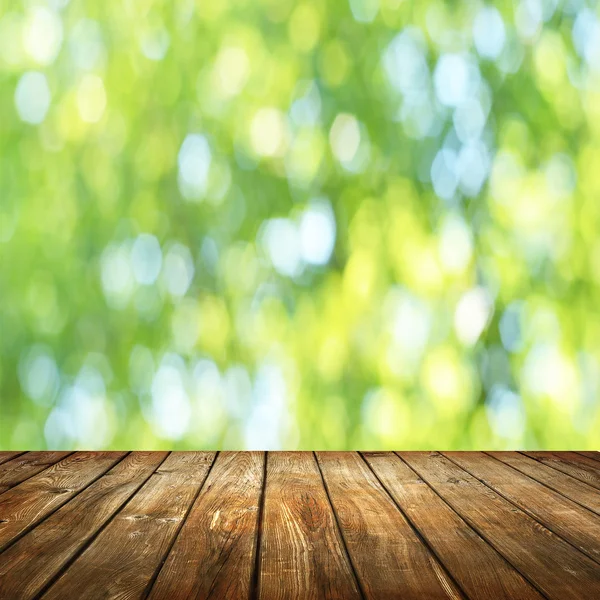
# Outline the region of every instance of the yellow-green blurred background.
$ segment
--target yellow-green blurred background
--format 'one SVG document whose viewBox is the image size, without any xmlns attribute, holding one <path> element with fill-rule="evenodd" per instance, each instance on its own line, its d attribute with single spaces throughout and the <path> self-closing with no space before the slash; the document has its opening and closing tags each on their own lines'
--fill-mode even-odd
<svg viewBox="0 0 600 600">
<path fill-rule="evenodd" d="M 592 0 L 517 0 L 512 2 L 377 0 L 177 0 L 76 1 L 0 0 L 0 448 L 260 448 L 264 449 L 599 448 L 600 437 L 600 11 Z"/>
</svg>

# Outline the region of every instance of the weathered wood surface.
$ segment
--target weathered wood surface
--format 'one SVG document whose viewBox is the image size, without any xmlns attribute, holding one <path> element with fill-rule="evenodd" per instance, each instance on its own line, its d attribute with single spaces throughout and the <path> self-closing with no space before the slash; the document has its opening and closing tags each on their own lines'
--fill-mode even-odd
<svg viewBox="0 0 600 600">
<path fill-rule="evenodd" d="M 391 453 L 365 453 L 366 460 L 397 504 L 405 513 L 435 553 L 445 564 L 457 582 L 470 598 L 483 600 L 498 599 L 528 598 L 541 600 L 542 596 L 497 552 L 464 521 L 434 490 L 397 456 Z"/>
<path fill-rule="evenodd" d="M 219 455 L 201 493 L 190 512 L 150 594 L 151 598 L 168 598 L 173 600 L 187 598 L 247 598 L 250 594 L 254 569 L 259 510 L 263 480 L 265 453 L 253 452 L 236 453 L 224 452 Z"/>
<path fill-rule="evenodd" d="M 0 495 L 0 552 L 43 519 L 72 498 L 79 492 L 101 476 L 125 456 L 126 452 L 77 452 L 54 464 L 45 470 Z"/>
<path fill-rule="evenodd" d="M 267 468 L 267 481 L 262 528 L 260 559 L 260 597 L 268 600 L 293 598 L 320 599 L 357 599 L 361 597 L 324 485 L 317 463 L 312 453 L 304 452 L 269 453 Z"/>
<path fill-rule="evenodd" d="M 522 454 L 504 451 L 505 452 L 488 452 L 488 454 L 550 488 L 558 492 L 590 510 L 600 516 L 600 493 L 592 487 L 564 473 Z"/>
<path fill-rule="evenodd" d="M 80 598 L 127 599 L 144 598 L 161 564 L 167 556 L 191 506 L 199 493 L 214 459 L 214 453 L 198 453 L 172 453 L 136 494 L 83 553 L 76 559 L 70 567 L 49 589 L 44 598 L 51 599 Z"/>
<path fill-rule="evenodd" d="M 400 452 L 400 456 L 478 533 L 512 565 L 549 598 L 581 600 L 592 597 L 600 597 L 600 570 L 599 565 L 558 535 L 554 533 L 440 453 L 410 453 Z"/>
<path fill-rule="evenodd" d="M 0 453 L 0 464 L 2 464 L 10 460 L 23 454 L 24 454 L 24 452 L 14 451 L 3 451 L 1 452 Z"/>
<path fill-rule="evenodd" d="M 600 490 L 600 461 L 575 452 L 525 452 L 525 454 L 543 463 L 567 474 L 599 490 Z"/>
<path fill-rule="evenodd" d="M 166 456 L 167 452 L 133 452 L 83 491 L 6 550 L 0 557 L 0 597 L 19 599 L 35 597 L 56 578 L 62 569 L 69 564 L 101 528 L 145 482 Z"/>
<path fill-rule="evenodd" d="M 362 587 L 367 598 L 411 599 L 426 598 L 460 598 L 461 594 L 442 566 L 420 539 L 407 520 L 358 454 L 342 452 L 316 453 L 326 485 L 354 566 Z"/>
<path fill-rule="evenodd" d="M 0 600 L 84 598 L 89 599 L 309 599 L 466 598 L 477 600 L 518 598 L 523 600 L 600 598 L 600 455 L 596 452 L 394 452 L 73 452 L 0 452 Z"/>
<path fill-rule="evenodd" d="M 538 482 L 489 457 L 476 452 L 446 452 L 444 455 L 536 520 L 542 525 L 571 543 L 600 564 L 600 521 L 595 514 L 585 510 L 572 501 L 558 493 L 543 486 L 539 486 Z"/>
<path fill-rule="evenodd" d="M 69 455 L 69 452 L 30 452 L 0 465 L 0 493 L 4 492 L 32 476 L 42 471 L 48 467 Z"/>
</svg>

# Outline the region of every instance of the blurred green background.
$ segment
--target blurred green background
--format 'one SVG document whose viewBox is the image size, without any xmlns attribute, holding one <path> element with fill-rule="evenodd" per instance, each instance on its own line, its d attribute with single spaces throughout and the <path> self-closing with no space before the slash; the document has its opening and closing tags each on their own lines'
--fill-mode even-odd
<svg viewBox="0 0 600 600">
<path fill-rule="evenodd" d="M 32 1 L 0 0 L 0 448 L 259 448 L 263 449 L 600 448 L 600 11 L 591 0 L 522 0 L 496 3 L 393 0 L 224 0 Z"/>
</svg>

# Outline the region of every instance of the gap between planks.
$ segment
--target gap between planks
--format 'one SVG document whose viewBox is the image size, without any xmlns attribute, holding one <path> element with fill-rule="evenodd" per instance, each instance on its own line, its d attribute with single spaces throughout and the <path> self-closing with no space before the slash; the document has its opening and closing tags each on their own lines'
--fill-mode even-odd
<svg viewBox="0 0 600 600">
<path fill-rule="evenodd" d="M 486 451 L 482 452 L 503 464 L 510 467 L 519 474 L 525 475 L 537 483 L 555 492 L 596 515 L 600 517 L 600 496 L 595 488 L 563 472 L 552 468 L 526 455 L 507 451 Z M 514 455 L 521 468 L 512 463 Z M 597 501 L 599 506 L 590 506 L 592 500 Z M 555 479 L 558 483 L 549 482 L 548 478 Z M 570 488 L 565 492 L 565 486 Z M 530 465 L 531 469 L 524 470 Z M 530 473 L 533 468 L 535 473 Z"/>
<path fill-rule="evenodd" d="M 141 597 L 142 599 L 146 599 L 151 594 L 153 586 L 158 578 L 163 567 L 167 560 L 170 553 L 173 548 L 182 529 L 193 507 L 201 493 L 208 479 L 220 453 L 221 452 L 217 451 L 210 465 L 198 490 L 188 508 L 168 548 L 150 580 L 147 585 L 145 590 Z"/>
<path fill-rule="evenodd" d="M 451 571 L 444 562 L 412 520 L 388 488 L 381 479 L 373 467 L 365 457 L 365 452 L 359 452 L 358 454 L 390 498 L 398 510 L 412 529 L 417 537 L 429 552 L 440 565 L 447 575 L 458 589 L 464 598 L 469 598 L 464 588 L 457 580 Z"/>
<path fill-rule="evenodd" d="M 595 562 L 543 526 L 465 470 L 438 452 L 403 452 L 397 454 L 426 482 L 446 500 L 465 521 L 544 595 L 554 598 L 587 598 L 590 594 L 581 594 L 586 584 L 593 590 L 600 591 L 600 583 L 597 578 L 598 569 Z M 521 544 L 514 542 L 527 539 L 533 548 L 540 552 L 523 552 Z M 489 515 L 500 511 L 498 518 L 489 520 Z"/>
<path fill-rule="evenodd" d="M 261 550 L 262 534 L 267 481 L 267 468 L 269 452 L 265 450 L 264 454 L 261 492 L 259 500 L 259 510 L 257 530 L 255 553 L 254 570 L 252 575 L 250 600 L 258 600 L 259 596 L 260 580 Z"/>
<path fill-rule="evenodd" d="M 172 452 L 166 452 L 165 456 L 152 470 L 146 477 L 141 480 L 139 484 L 134 490 L 113 513 L 109 518 L 104 521 L 95 533 L 91 535 L 70 559 L 53 575 L 34 597 L 37 600 L 43 596 L 50 588 L 103 532 L 106 528 L 126 506 L 134 497 L 137 493 L 156 472 L 162 465 Z M 134 452 L 124 457 L 123 460 L 116 464 L 111 470 L 114 469 Z M 92 482 L 85 490 L 92 486 Z"/>
<path fill-rule="evenodd" d="M 182 452 L 169 455 L 103 530 L 78 558 L 48 590 L 44 597 L 60 599 L 77 594 L 91 598 L 100 597 L 114 598 L 119 597 L 142 598 L 146 595 L 163 560 L 172 547 L 172 543 L 183 524 L 190 508 L 203 487 L 207 475 L 214 463 L 215 452 Z"/>
<path fill-rule="evenodd" d="M 328 486 L 326 481 L 319 461 L 316 452 L 312 451 L 313 457 L 318 469 L 326 496 L 334 518 L 337 531 L 340 537 L 346 558 L 351 569 L 360 594 L 363 600 L 367 599 L 366 593 L 362 583 L 357 573 L 356 566 L 350 554 L 345 536 L 342 530 L 338 514 L 332 501 Z"/>
<path fill-rule="evenodd" d="M 403 508 L 366 458 L 364 453 L 347 453 L 356 454 L 370 472 L 430 555 L 439 563 L 444 571 L 465 598 L 469 597 L 441 556 L 431 545 L 426 536 L 417 526 Z M 261 582 L 261 564 L 265 503 L 268 491 L 268 480 L 267 471 L 269 452 L 265 452 L 264 457 L 258 517 L 255 539 L 255 558 L 249 597 L 255 599 L 259 597 Z M 169 455 L 168 453 L 148 476 L 83 545 L 71 559 L 63 565 L 35 597 L 39 597 L 53 585 L 102 533 L 156 472 Z M 336 531 L 341 539 L 345 556 L 363 599 L 367 596 L 356 566 L 348 547 L 344 531 L 317 454 L 313 451 L 311 455 L 316 464 L 329 507 L 334 518 Z M 182 530 L 193 507 L 204 490 L 219 453 L 216 453 L 204 478 L 170 542 L 140 597 L 148 598 Z M 432 492 L 470 529 L 515 571 L 533 586 L 540 594 L 545 595 L 535 583 L 500 552 L 488 538 L 461 515 L 450 503 L 399 454 L 395 452 L 396 457 L 420 479 L 424 481 Z M 464 465 L 456 463 L 451 457 L 441 454 L 451 463 L 491 491 L 499 496 L 568 544 L 578 553 L 583 553 L 579 548 L 555 531 L 545 522 L 522 508 L 509 497 L 497 490 L 498 485 L 492 485 L 471 472 Z M 48 519 L 123 461 L 130 453 L 126 453 L 110 467 L 95 477 L 32 525 L 27 527 L 6 545 L 3 550 L 7 549 L 36 527 Z M 480 453 L 524 477 L 594 514 L 592 510 L 559 490 L 520 470 L 490 453 Z M 533 461 L 587 487 L 594 488 L 586 482 L 552 465 L 550 461 L 543 462 L 534 456 L 523 454 L 524 459 Z M 56 462 L 15 485 L 19 485 L 44 472 L 68 457 L 63 457 Z M 20 453 L 2 461 L 4 455 L 0 453 L 0 464 L 24 458 Z M 600 457 L 580 455 L 590 461 L 597 461 L 600 470 Z"/>
<path fill-rule="evenodd" d="M 35 513 L 33 520 L 26 524 L 11 535 L 3 543 L 0 538 L 0 552 L 3 552 L 35 528 L 42 522 L 53 515 L 64 506 L 73 499 L 77 497 L 91 485 L 100 479 L 109 471 L 124 460 L 131 452 L 95 452 L 91 453 L 79 452 L 74 452 L 46 469 L 0 495 L 0 500 L 4 500 L 19 493 L 38 478 L 42 479 L 48 475 L 54 475 L 54 470 L 64 461 L 71 461 L 83 454 L 82 458 L 91 460 L 99 456 L 105 456 L 107 464 L 101 467 L 93 477 L 78 489 L 68 489 L 64 499 L 59 499 L 48 511 L 44 513 L 42 508 Z M 111 462 L 109 455 L 116 454 L 117 458 Z M 47 505 L 52 505 L 52 501 L 48 501 Z M 91 455 L 86 458 L 86 454 Z M 40 513 L 43 513 L 40 518 Z"/>
<path fill-rule="evenodd" d="M 457 453 L 441 452 L 439 453 L 454 464 L 508 502 L 518 510 L 522 512 L 531 518 L 544 528 L 550 531 L 555 535 L 571 546 L 574 550 L 600 565 L 600 558 L 592 552 L 584 550 L 576 544 L 572 536 L 568 536 L 561 532 L 560 528 L 554 521 L 550 522 L 547 518 L 542 518 L 535 511 L 524 508 L 505 491 L 501 491 L 502 485 L 500 484 L 493 485 L 478 475 L 473 470 L 473 465 L 470 469 L 452 457 Z M 538 481 L 518 471 L 520 477 L 529 479 L 539 486 L 540 484 Z M 598 516 L 584 507 L 586 513 L 590 512 L 593 517 Z M 497 461 L 506 468 L 511 468 L 500 461 Z M 573 501 L 565 497 L 566 502 L 573 502 Z M 558 494 L 554 490 L 550 489 L 551 493 Z M 494 460 L 492 456 L 488 458 Z"/>
<path fill-rule="evenodd" d="M 542 597 L 547 598 L 540 588 L 520 569 L 516 566 L 505 556 L 500 552 L 484 533 L 474 526 L 458 512 L 456 508 L 442 496 L 428 480 L 424 478 L 396 451 L 392 453 L 420 480 L 423 481 L 428 488 L 460 521 L 464 523 L 467 528 L 474 532 L 475 535 L 497 556 L 512 570 L 530 584 L 532 588 L 538 592 Z"/>
</svg>

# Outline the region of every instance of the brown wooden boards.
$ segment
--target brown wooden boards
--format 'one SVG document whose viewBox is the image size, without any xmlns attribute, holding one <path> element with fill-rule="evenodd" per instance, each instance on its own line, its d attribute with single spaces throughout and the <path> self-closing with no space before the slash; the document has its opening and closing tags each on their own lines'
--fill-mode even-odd
<svg viewBox="0 0 600 600">
<path fill-rule="evenodd" d="M 337 452 L 318 452 L 317 456 L 338 521 L 356 573 L 367 598 L 387 599 L 398 598 L 459 598 L 463 596 L 435 558 L 424 545 L 359 455 L 355 453 Z"/>
<path fill-rule="evenodd" d="M 342 452 L 75 452 L 66 456 L 55 452 L 0 453 L 0 486 L 11 487 L 0 494 L 0 600 L 54 600 L 68 598 L 151 600 L 224 599 L 238 600 L 438 598 L 564 600 L 600 598 L 600 458 L 589 452 L 510 453 Z"/>
<path fill-rule="evenodd" d="M 506 560 L 491 547 L 447 504 L 394 453 L 363 453 L 364 457 L 387 490 L 466 593 L 473 600 L 508 599 L 519 598 L 523 600 L 543 598 Z"/>
<path fill-rule="evenodd" d="M 560 600 L 600 597 L 600 571 L 598 564 L 556 535 L 445 457 L 438 453 L 412 452 L 399 452 L 400 456 L 467 522 L 531 582 L 549 598 Z"/>
<path fill-rule="evenodd" d="M 593 459 L 583 456 L 574 452 L 523 452 L 528 456 L 569 475 L 600 490 L 600 466 L 598 462 Z"/>
<path fill-rule="evenodd" d="M 309 452 L 275 452 L 268 455 L 266 491 L 263 513 L 258 597 L 265 600 L 279 600 L 295 598 L 312 599 L 359 599 L 361 596 L 332 511 L 314 455 Z"/>
<path fill-rule="evenodd" d="M 23 454 L 25 453 L 21 451 L 3 451 L 1 452 L 0 453 L 0 464 L 2 464 L 10 460 Z"/>
<path fill-rule="evenodd" d="M 596 451 L 578 451 L 577 453 L 581 455 L 595 460 L 600 461 L 600 452 Z"/>
<path fill-rule="evenodd" d="M 0 494 L 15 486 L 69 455 L 71 452 L 29 452 L 0 465 Z"/>
<path fill-rule="evenodd" d="M 600 518 L 586 510 L 582 510 L 577 504 L 554 491 L 540 485 L 535 481 L 493 458 L 478 452 L 444 452 L 443 454 L 472 475 L 484 483 L 549 529 L 571 543 L 596 561 L 600 561 Z"/>
<path fill-rule="evenodd" d="M 50 599 L 79 598 L 126 598 L 130 599 L 143 598 L 154 576 L 171 547 L 174 539 L 212 464 L 215 454 L 208 452 L 183 452 L 170 455 L 137 493 L 59 579 L 49 589 L 43 598 Z"/>
<path fill-rule="evenodd" d="M 503 451 L 505 452 L 488 452 L 489 455 L 509 465 L 539 482 L 551 488 L 592 511 L 600 516 L 600 492 L 592 487 L 562 472 L 552 468 L 525 455 L 514 452 Z"/>
<path fill-rule="evenodd" d="M 33 598 L 42 591 L 63 568 L 138 489 L 166 457 L 167 452 L 132 452 L 104 475 L 7 549 L 0 557 L 0 598 L 10 598 L 14 600 Z"/>
<path fill-rule="evenodd" d="M 265 457 L 263 452 L 250 452 L 242 453 L 224 452 L 219 454 L 201 493 L 194 504 L 163 567 L 160 572 L 149 597 L 155 599 L 194 599 L 249 598 L 254 570 L 260 499 L 262 490 Z"/>
<path fill-rule="evenodd" d="M 125 456 L 126 452 L 77 452 L 52 465 L 45 470 L 17 486 L 0 495 L 0 551 L 52 512 L 61 506 L 97 478 L 101 476 Z"/>
</svg>

